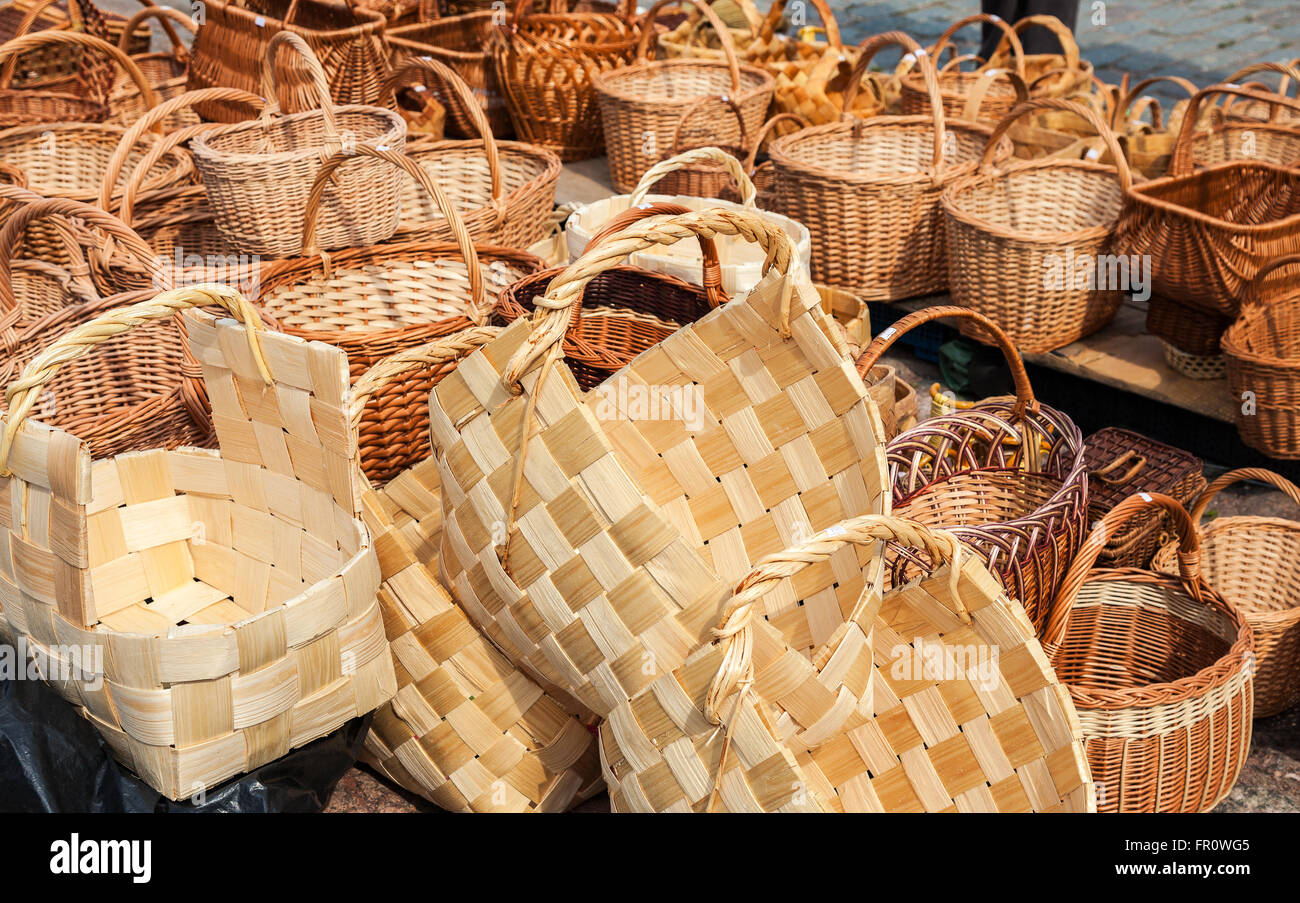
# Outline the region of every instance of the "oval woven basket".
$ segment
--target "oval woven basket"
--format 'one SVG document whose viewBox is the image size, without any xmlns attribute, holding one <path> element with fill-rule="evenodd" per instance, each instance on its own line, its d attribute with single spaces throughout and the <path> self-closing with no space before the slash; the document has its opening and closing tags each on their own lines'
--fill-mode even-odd
<svg viewBox="0 0 1300 903">
<path fill-rule="evenodd" d="M 6 491 L 23 502 L 18 522 L 41 530 L 0 528 L 13 555 L 0 569 L 6 587 L 2 619 L 50 663 L 50 683 L 97 727 L 115 756 L 159 792 L 176 800 L 202 792 L 327 733 L 385 702 L 396 691 L 393 667 L 376 596 L 381 573 L 365 527 L 353 517 L 355 449 L 348 432 L 346 360 L 340 350 L 261 330 L 254 309 L 231 291 L 199 288 L 173 291 L 98 318 L 63 335 L 9 387 L 0 459 Z M 180 310 L 215 303 L 243 322 L 192 312 L 185 321 L 210 392 L 222 451 L 152 449 L 95 461 L 79 438 L 30 419 L 44 386 L 61 365 L 136 326 L 170 319 Z M 64 514 L 58 522 L 47 519 L 51 500 Z M 264 445 L 254 437 L 273 434 L 278 442 Z"/>
<path fill-rule="evenodd" d="M 1055 672 L 1068 688 L 1082 722 L 1085 745 L 1101 812 L 1208 812 L 1228 795 L 1247 756 L 1251 737 L 1253 644 L 1251 626 L 1201 576 L 1197 562 L 1199 549 L 1195 528 L 1183 507 L 1166 495 L 1140 493 L 1117 505 L 1090 534 L 1068 571 L 1042 637 Z M 1090 569 L 1115 531 L 1131 516 L 1147 512 L 1155 504 L 1170 513 L 1180 539 L 1177 577 L 1129 568 Z"/>
<path fill-rule="evenodd" d="M 1013 108 L 1023 100 L 1013 82 L 999 82 L 996 77 L 1001 70 L 991 64 L 985 64 L 972 71 L 962 71 L 959 67 L 963 57 L 956 57 L 938 71 L 938 80 L 945 118 L 996 123 L 1010 115 Z M 965 17 L 952 24 L 926 52 L 935 61 L 940 60 L 944 49 L 952 47 L 952 38 L 963 29 L 974 24 L 991 24 L 1002 31 L 1012 53 L 1010 70 L 1023 81 L 1026 76 L 1023 48 L 1014 30 L 1003 20 L 998 17 L 981 13 Z M 929 109 L 928 89 L 923 75 L 914 69 L 915 53 L 910 61 L 905 55 L 900 68 L 905 68 L 900 77 L 899 112 L 905 115 L 921 115 Z"/>
<path fill-rule="evenodd" d="M 1300 703 L 1300 593 L 1296 592 L 1300 575 L 1300 523 L 1276 517 L 1240 515 L 1214 518 L 1199 529 L 1201 573 L 1208 585 L 1223 596 L 1251 626 L 1254 636 L 1254 718 L 1277 715 Z M 1199 496 L 1189 516 L 1199 526 L 1214 497 L 1229 486 L 1248 479 L 1263 482 L 1283 492 L 1292 501 L 1300 505 L 1300 488 L 1269 470 L 1245 467 L 1219 476 Z M 1177 543 L 1171 543 L 1157 552 L 1151 569 L 1168 574 L 1178 574 Z"/>
<path fill-rule="evenodd" d="M 4 369 L 1 383 L 6 384 L 15 375 L 10 362 L 24 349 L 15 331 L 65 307 L 99 299 L 100 295 L 90 276 L 90 268 L 85 255 L 84 244 L 95 240 L 86 230 L 62 216 L 34 217 L 28 210 L 32 205 L 51 202 L 27 190 L 4 184 L 0 189 L 0 196 L 6 199 L 4 229 L 0 233 L 0 340 L 3 344 Z M 60 243 L 55 254 L 20 250 L 28 231 L 39 224 Z M 20 212 L 25 220 L 13 228 L 7 228 Z"/>
<path fill-rule="evenodd" d="M 1004 354 L 1016 384 L 1015 398 L 990 398 L 973 406 L 932 417 L 889 442 L 887 454 L 895 514 L 934 527 L 949 530 L 982 558 L 1038 628 L 1045 622 L 1059 584 L 1087 529 L 1087 481 L 1082 434 L 1069 417 L 1037 401 L 1015 344 L 986 316 L 960 308 L 937 306 L 912 313 L 880 333 L 858 360 L 858 373 L 867 374 L 899 335 L 930 321 L 956 316 L 977 322 Z M 916 561 L 898 554 L 891 561 L 891 573 L 899 580 L 907 579 Z"/>
<path fill-rule="evenodd" d="M 1111 237 L 1132 179 L 1121 149 L 1105 123 L 1086 107 L 1064 100 L 1045 98 L 1022 103 L 995 127 L 977 172 L 951 185 L 942 195 L 950 290 L 954 304 L 984 313 L 1004 331 L 1021 352 L 1047 352 L 1069 344 L 1104 327 L 1115 316 L 1126 294 L 1141 285 L 1142 274 L 1131 269 L 1137 262 L 1111 256 Z M 1019 118 L 1050 110 L 1069 112 L 1090 124 L 1105 141 L 1115 162 L 1113 166 L 1073 159 L 1016 160 L 999 169 L 991 158 L 1001 139 Z M 960 324 L 964 335 L 976 337 L 969 321 Z"/>
<path fill-rule="evenodd" d="M 542 269 L 542 261 L 525 251 L 474 245 L 447 197 L 428 173 L 404 155 L 357 146 L 356 151 L 416 177 L 448 218 L 456 233 L 455 244 L 429 240 L 397 241 L 327 253 L 316 252 L 316 226 L 320 199 L 336 169 L 351 157 L 340 153 L 322 163 L 307 202 L 307 216 L 301 228 L 304 256 L 263 263 L 258 304 L 288 333 L 328 342 L 347 351 L 352 377 L 357 378 L 385 357 L 440 336 L 486 322 L 499 293 L 519 278 Z M 432 382 L 432 373 L 414 372 L 377 393 L 360 426 L 360 462 L 369 478 L 380 484 L 429 455 L 429 439 L 425 405 Z"/>
<path fill-rule="evenodd" d="M 119 43 L 119 50 L 128 54 L 132 36 L 141 24 L 147 29 L 149 19 L 158 18 L 171 45 L 170 50 L 141 54 L 131 58 L 153 90 L 156 100 L 166 100 L 184 93 L 187 89 L 189 50 L 172 25 L 172 21 L 179 23 L 192 35 L 197 31 L 197 25 L 190 17 L 174 8 L 148 5 L 131 17 Z M 115 79 L 108 97 L 109 120 L 126 126 L 150 109 L 145 98 L 129 74 L 122 74 Z M 199 122 L 198 114 L 191 110 L 186 110 L 166 121 L 165 128 L 169 131 Z"/>
<path fill-rule="evenodd" d="M 776 172 L 776 211 L 808 226 L 812 235 L 812 276 L 816 282 L 852 290 L 868 300 L 891 300 L 946 291 L 948 283 L 946 253 L 940 195 L 950 182 L 975 170 L 990 133 L 986 127 L 962 122 L 945 124 L 936 77 L 927 55 L 918 58 L 929 85 L 932 108 L 928 116 L 883 116 L 866 121 L 855 119 L 803 130 L 775 141 L 769 150 Z M 878 50 L 896 44 L 913 53 L 921 48 L 901 32 L 891 32 L 863 42 L 849 93 L 856 93 L 858 81 Z M 998 151 L 999 159 L 1011 154 L 1010 142 Z"/>
<path fill-rule="evenodd" d="M 256 120 L 198 134 L 189 142 L 218 228 L 228 241 L 246 253 L 280 257 L 300 253 L 298 242 L 309 191 L 325 157 L 340 150 L 381 147 L 401 153 L 405 143 L 405 122 L 395 111 L 359 105 L 333 107 L 324 70 L 303 38 L 286 31 L 278 33 L 267 45 L 263 71 L 262 96 L 276 97 L 275 54 L 285 44 L 302 57 L 318 92 L 319 109 L 282 116 L 273 99 Z M 324 197 L 317 240 L 322 248 L 338 248 L 370 244 L 390 238 L 396 228 L 399 213 L 397 172 L 380 161 L 355 159 L 337 172 L 335 181 Z"/>
<path fill-rule="evenodd" d="M 559 698 L 521 672 L 479 632 L 437 578 L 441 507 L 436 461 L 428 456 L 377 489 L 360 473 L 361 516 L 375 540 L 381 575 L 379 602 L 395 659 L 398 693 L 375 713 L 363 757 L 392 780 L 447 810 L 473 812 L 557 812 L 604 790 L 590 713 Z M 460 359 L 499 334 L 499 327 L 474 327 L 398 353 L 381 361 L 354 383 L 352 405 L 354 430 L 375 394 L 415 373 L 432 373 L 435 382 L 454 370 Z"/>
<path fill-rule="evenodd" d="M 1018 36 L 1033 27 L 1044 28 L 1052 32 L 1062 46 L 1063 54 L 1030 54 L 1023 57 L 1025 81 L 1035 84 L 1031 93 L 1033 97 L 1067 97 L 1090 86 L 1094 78 L 1094 68 L 1091 62 L 1082 58 L 1073 31 L 1056 17 L 1049 15 L 1028 15 L 1014 22 L 1013 31 Z M 1004 35 L 988 62 L 992 66 L 1007 68 L 1015 59 L 1009 36 Z"/>
</svg>

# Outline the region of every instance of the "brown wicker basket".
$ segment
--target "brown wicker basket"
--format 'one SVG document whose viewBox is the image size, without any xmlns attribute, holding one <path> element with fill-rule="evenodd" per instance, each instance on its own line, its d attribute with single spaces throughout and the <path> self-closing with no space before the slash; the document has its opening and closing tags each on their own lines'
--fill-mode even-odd
<svg viewBox="0 0 1300 903">
<path fill-rule="evenodd" d="M 1241 315 L 1223 335 L 1221 343 L 1226 362 L 1229 392 L 1234 402 L 1234 418 L 1242 440 L 1249 446 L 1278 459 L 1300 459 L 1300 252 L 1275 258 L 1259 269 L 1247 292 Z"/>
<path fill-rule="evenodd" d="M 435 200 L 454 230 L 455 244 L 429 240 L 398 241 L 325 254 L 316 252 L 315 231 L 320 199 L 333 173 L 350 155 L 338 154 L 323 162 L 309 196 L 301 238 L 307 253 L 300 257 L 263 263 L 258 303 L 287 332 L 346 349 L 354 380 L 385 357 L 467 327 L 486 323 L 498 293 L 519 278 L 542 269 L 542 262 L 527 252 L 484 245 L 476 248 L 450 201 L 428 173 L 404 156 L 359 145 L 355 151 L 413 175 Z M 379 484 L 430 456 L 426 401 L 433 382 L 430 372 L 413 372 L 376 394 L 360 426 L 360 463 L 369 478 Z"/>
<path fill-rule="evenodd" d="M 938 71 L 938 80 L 945 118 L 996 123 L 1008 117 L 1014 108 L 1027 98 L 1019 96 L 1014 83 L 997 82 L 998 67 L 986 64 L 972 71 L 962 71 L 959 67 L 963 58 L 956 57 Z M 1006 70 L 1015 74 L 1023 81 L 1026 75 L 1023 50 L 1016 32 L 1001 18 L 981 13 L 964 17 L 951 25 L 927 51 L 933 60 L 938 61 L 954 36 L 965 27 L 981 23 L 992 24 L 1002 30 L 1012 52 L 1012 66 Z M 907 71 L 901 75 L 899 110 L 904 115 L 923 115 L 929 108 L 928 89 L 923 75 L 907 65 L 915 59 L 904 58 Z M 974 95 L 973 108 L 970 102 Z"/>
<path fill-rule="evenodd" d="M 754 137 L 748 154 L 744 162 L 746 171 L 754 185 L 756 193 L 755 203 L 760 209 L 772 210 L 776 202 L 776 176 L 775 167 L 771 160 L 765 160 L 761 165 L 757 161 L 760 150 L 769 139 L 773 142 L 785 134 L 790 134 L 801 129 L 810 127 L 812 123 L 800 115 L 792 113 L 779 113 L 766 121 Z M 777 128 L 783 124 L 796 126 L 781 134 L 777 134 Z"/>
<path fill-rule="evenodd" d="M 1137 433 L 1115 427 L 1105 427 L 1085 439 L 1085 466 L 1089 475 L 1089 516 L 1095 523 L 1122 500 L 1138 492 L 1157 492 L 1167 495 L 1186 506 L 1205 488 L 1202 461 L 1188 452 L 1164 444 Z M 1131 518 L 1117 530 L 1098 556 L 1102 566 L 1146 568 L 1157 550 L 1172 533 L 1172 522 L 1164 510 L 1152 510 Z"/>
<path fill-rule="evenodd" d="M 1021 352 L 1047 352 L 1069 344 L 1104 327 L 1116 314 L 1126 293 L 1137 285 L 1126 258 L 1122 269 L 1103 269 L 1103 258 L 1111 251 L 1111 234 L 1133 179 L 1121 150 L 1105 123 L 1088 108 L 1062 99 L 1042 98 L 1020 105 L 994 128 L 977 172 L 951 185 L 941 197 L 946 230 L 949 285 L 954 304 L 981 312 L 996 322 Z M 1002 137 L 1019 117 L 1049 110 L 1068 112 L 1088 122 L 1105 141 L 1116 164 L 1110 166 L 1083 160 L 1059 159 L 1017 160 L 997 169 L 992 159 Z M 1092 278 L 1079 283 L 1080 264 L 1090 264 Z M 969 321 L 961 324 L 963 334 L 975 333 Z M 1112 275 L 1125 284 L 1104 285 Z"/>
<path fill-rule="evenodd" d="M 137 26 L 142 24 L 148 29 L 148 19 L 157 18 L 161 22 L 165 34 L 171 43 L 171 50 L 141 54 L 131 57 L 153 89 L 157 100 L 165 100 L 186 92 L 189 60 L 189 51 L 168 19 L 179 23 L 192 34 L 197 31 L 197 24 L 185 14 L 171 7 L 147 6 L 130 19 L 118 48 L 127 54 Z M 109 121 L 126 125 L 143 115 L 149 108 L 144 97 L 128 75 L 122 74 L 115 80 L 108 97 Z M 198 114 L 191 110 L 186 110 L 165 121 L 163 128 L 169 131 L 199 122 Z"/>
<path fill-rule="evenodd" d="M 681 154 L 704 147 L 714 147 L 738 160 L 747 159 L 750 138 L 741 107 L 730 96 L 724 99 L 704 97 L 690 104 L 678 122 L 667 159 L 677 158 Z M 699 160 L 688 164 L 675 167 L 659 179 L 656 186 L 658 193 L 669 195 L 720 199 L 738 203 L 743 202 L 741 186 L 737 184 L 730 166 L 717 161 Z M 740 129 L 739 143 L 734 146 L 719 147 L 709 139 L 709 134 L 716 130 L 716 121 L 726 115 L 724 111 L 730 111 Z M 694 126 L 687 128 L 688 122 L 697 122 L 706 107 L 712 108 L 705 127 Z"/>
<path fill-rule="evenodd" d="M 4 60 L 4 68 L 0 75 L 0 127 L 44 123 L 69 122 L 102 122 L 109 116 L 108 85 L 99 85 L 97 79 L 80 77 L 72 84 L 57 84 L 58 90 L 41 87 L 13 88 L 13 74 L 20 56 L 34 49 L 51 46 L 69 46 L 86 50 L 87 57 L 92 52 L 119 66 L 140 93 L 143 103 L 151 107 L 155 100 L 154 94 L 145 76 L 131 58 L 117 48 L 97 38 L 78 32 L 51 30 L 22 36 L 0 45 L 0 60 Z"/>
<path fill-rule="evenodd" d="M 1049 15 L 1029 15 L 1016 21 L 1012 30 L 1019 36 L 1031 27 L 1040 27 L 1051 31 L 1062 45 L 1063 54 L 1030 54 L 1023 57 L 1025 79 L 1034 85 L 1030 95 L 1037 97 L 1067 97 L 1090 86 L 1094 77 L 1093 64 L 1082 58 L 1072 30 L 1064 25 L 1057 17 Z M 1012 62 L 1011 44 L 1005 35 L 988 61 L 989 66 L 1005 68 Z"/>
<path fill-rule="evenodd" d="M 385 92 L 389 53 L 384 37 L 384 16 L 355 6 L 353 0 L 237 0 L 204 0 L 206 18 L 193 43 L 187 88 L 234 87 L 257 94 L 264 87 L 263 66 L 271 40 L 285 30 L 303 38 L 323 67 L 333 104 L 393 107 L 392 94 Z M 275 94 L 262 94 L 287 115 L 319 109 L 321 100 L 314 74 L 308 69 L 292 69 L 276 82 Z M 224 122 L 239 122 L 248 117 L 246 109 L 237 104 L 216 101 L 198 109 L 202 119 Z"/>
<path fill-rule="evenodd" d="M 892 440 L 886 450 L 896 515 L 950 531 L 981 556 L 1037 628 L 1045 623 L 1059 584 L 1087 528 L 1087 481 L 1082 434 L 1069 417 L 1037 401 L 1015 344 L 988 317 L 962 308 L 941 306 L 914 312 L 881 332 L 858 360 L 858 371 L 865 376 L 899 335 L 925 323 L 950 316 L 977 321 L 1004 353 L 1016 385 L 1016 397 L 988 399 L 965 410 L 934 416 Z M 893 559 L 892 570 L 896 584 L 908 580 L 916 561 L 900 554 Z"/>
<path fill-rule="evenodd" d="M 1199 544 L 1195 528 L 1182 505 L 1165 495 L 1141 493 L 1117 505 L 1090 534 L 1069 569 L 1042 637 L 1057 676 L 1067 685 L 1082 722 L 1085 745 L 1101 812 L 1198 812 L 1211 810 L 1229 793 L 1249 752 L 1252 710 L 1253 640 L 1251 627 L 1234 608 L 1205 583 L 1198 566 Z M 1177 577 L 1129 568 L 1091 569 L 1110 539 L 1131 516 L 1146 514 L 1154 504 L 1170 514 L 1179 538 Z"/>
<path fill-rule="evenodd" d="M 11 74 L 13 87 L 58 92 L 102 94 L 112 80 L 111 64 L 94 51 L 81 46 L 55 43 L 44 45 L 24 53 Z M 61 0 L 21 1 L 0 10 L 0 44 L 29 34 L 53 30 L 86 34 L 116 46 L 123 19 L 114 14 L 115 32 L 110 27 L 109 18 L 88 0 L 66 3 Z M 146 50 L 150 36 L 146 31 L 144 46 Z"/>
<path fill-rule="evenodd" d="M 1300 703 L 1300 570 L 1300 523 L 1276 517 L 1252 516 L 1215 517 L 1200 530 L 1200 564 L 1204 580 L 1240 613 L 1254 632 L 1254 717 L 1261 718 L 1279 714 Z M 1300 487 L 1266 469 L 1246 468 L 1224 473 L 1204 489 L 1191 512 L 1191 520 L 1199 525 L 1215 495 L 1234 483 L 1249 479 L 1269 484 L 1300 505 Z M 1178 571 L 1177 544 L 1162 547 L 1152 565 L 1154 570 L 1175 575 Z"/>
<path fill-rule="evenodd" d="M 858 119 L 802 130 L 773 142 L 769 152 L 776 171 L 776 211 L 806 225 L 813 235 L 812 276 L 816 282 L 850 289 L 868 300 L 892 300 L 945 291 L 949 282 L 940 194 L 952 181 L 975 170 L 991 131 L 984 126 L 961 122 L 945 124 L 936 76 L 928 56 L 918 58 L 931 87 L 932 110 L 928 116 L 887 116 L 865 121 Z M 899 31 L 871 38 L 861 46 L 850 95 L 857 91 L 857 80 L 880 49 L 894 44 L 914 53 L 920 46 Z M 995 158 L 1000 161 L 1012 152 L 1008 141 Z"/>
<path fill-rule="evenodd" d="M 324 70 L 305 41 L 294 32 L 281 31 L 266 45 L 261 96 L 271 99 L 258 119 L 199 134 L 190 143 L 217 226 L 230 243 L 247 253 L 281 257 L 301 252 L 298 242 L 308 194 L 324 156 L 342 150 L 380 147 L 400 153 L 405 146 L 405 122 L 396 112 L 372 106 L 333 106 Z M 390 238 L 398 224 L 399 174 L 381 161 L 357 160 L 340 169 L 324 200 L 317 237 L 320 248 L 338 248 L 372 244 Z M 276 103 L 276 53 L 284 44 L 301 56 L 315 81 L 320 107 L 311 111 L 282 115 Z"/>
<path fill-rule="evenodd" d="M 683 105 L 700 98 L 721 98 L 724 106 L 734 102 L 745 128 L 741 128 L 732 116 L 719 116 L 695 135 L 695 146 L 743 147 L 745 134 L 755 134 L 766 118 L 774 87 L 774 77 L 759 67 L 738 63 L 727 29 L 703 0 L 688 0 L 709 18 L 727 53 L 726 62 L 680 58 L 654 62 L 649 54 L 655 34 L 654 21 L 660 10 L 677 0 L 657 0 L 641 23 L 641 39 L 634 64 L 600 74 L 592 81 L 598 96 L 612 183 L 617 193 L 631 192 L 647 169 L 670 154 L 684 115 Z"/>
</svg>

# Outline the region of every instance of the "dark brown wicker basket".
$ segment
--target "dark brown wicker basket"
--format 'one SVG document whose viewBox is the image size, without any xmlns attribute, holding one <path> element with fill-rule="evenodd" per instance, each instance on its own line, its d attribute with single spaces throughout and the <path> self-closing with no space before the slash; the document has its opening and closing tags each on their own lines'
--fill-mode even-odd
<svg viewBox="0 0 1300 903">
<path fill-rule="evenodd" d="M 1180 303 L 1176 300 L 1153 294 L 1149 300 L 1146 322 L 1147 332 L 1160 338 L 1181 351 L 1195 355 L 1217 355 L 1220 351 L 1220 340 L 1222 335 L 1233 322 L 1232 318 Z"/>
</svg>

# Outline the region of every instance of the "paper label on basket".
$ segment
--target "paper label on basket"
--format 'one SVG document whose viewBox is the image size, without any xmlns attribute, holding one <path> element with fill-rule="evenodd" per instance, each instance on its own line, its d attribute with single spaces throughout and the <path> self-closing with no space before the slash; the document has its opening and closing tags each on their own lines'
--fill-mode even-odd
<svg viewBox="0 0 1300 903">
<path fill-rule="evenodd" d="M 422 84 L 418 84 L 413 86 L 413 90 L 418 93 L 422 93 L 427 90 L 426 86 Z"/>
<path fill-rule="evenodd" d="M 995 23 L 999 23 L 1003 21 L 999 15 L 995 14 L 990 14 L 991 21 Z"/>
<path fill-rule="evenodd" d="M 385 152 L 390 150 L 390 147 L 387 145 L 376 145 L 376 150 Z"/>
<path fill-rule="evenodd" d="M 902 57 L 902 61 L 909 64 L 913 63 L 917 59 L 915 55 L 909 52 Z"/>
<path fill-rule="evenodd" d="M 1140 492 L 1139 497 L 1143 499 L 1145 502 L 1149 503 L 1154 502 L 1152 498 L 1148 493 L 1144 492 Z"/>
<path fill-rule="evenodd" d="M 255 25 L 258 27 L 265 27 L 266 21 L 264 16 L 259 15 L 255 17 Z"/>
<path fill-rule="evenodd" d="M 983 77 L 991 78 L 995 78 L 999 75 L 1002 74 L 1002 70 L 994 68 L 986 70 L 982 73 Z"/>
<path fill-rule="evenodd" d="M 1098 149 L 1094 148 L 1088 148 L 1085 155 L 1086 159 L 1092 160 L 1096 160 L 1100 158 L 1100 153 Z"/>
<path fill-rule="evenodd" d="M 923 48 L 919 48 L 915 53 L 918 58 L 927 56 L 927 51 Z"/>
<path fill-rule="evenodd" d="M 877 338 L 882 339 L 887 339 L 891 338 L 896 334 L 897 330 L 891 326 L 883 330 L 878 334 Z"/>
<path fill-rule="evenodd" d="M 829 527 L 824 531 L 824 535 L 828 537 L 837 537 L 846 535 L 847 531 L 842 525 L 835 525 L 830 527 Z"/>
</svg>

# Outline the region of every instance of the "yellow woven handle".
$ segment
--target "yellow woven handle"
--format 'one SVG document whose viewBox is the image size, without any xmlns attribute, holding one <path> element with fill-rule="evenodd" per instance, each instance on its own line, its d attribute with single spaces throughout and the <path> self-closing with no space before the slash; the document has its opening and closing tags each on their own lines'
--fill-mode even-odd
<svg viewBox="0 0 1300 903">
<path fill-rule="evenodd" d="M 670 173 L 697 163 L 712 163 L 724 166 L 740 187 L 743 206 L 750 208 L 754 207 L 756 198 L 756 188 L 738 159 L 716 147 L 703 147 L 687 151 L 659 162 L 645 172 L 630 197 L 630 204 L 635 207 L 643 203 L 652 186 Z"/>
<path fill-rule="evenodd" d="M 14 442 L 29 414 L 47 385 L 62 365 L 82 357 L 99 345 L 135 327 L 174 316 L 177 312 L 196 307 L 220 306 L 242 322 L 246 329 L 252 354 L 265 383 L 269 386 L 273 380 L 257 334 L 263 329 L 256 310 L 236 291 L 223 285 L 204 284 L 162 292 L 152 299 L 104 314 L 65 333 L 31 361 L 22 374 L 6 391 L 8 409 L 0 442 L 0 477 L 11 476 L 8 463 Z"/>
</svg>

